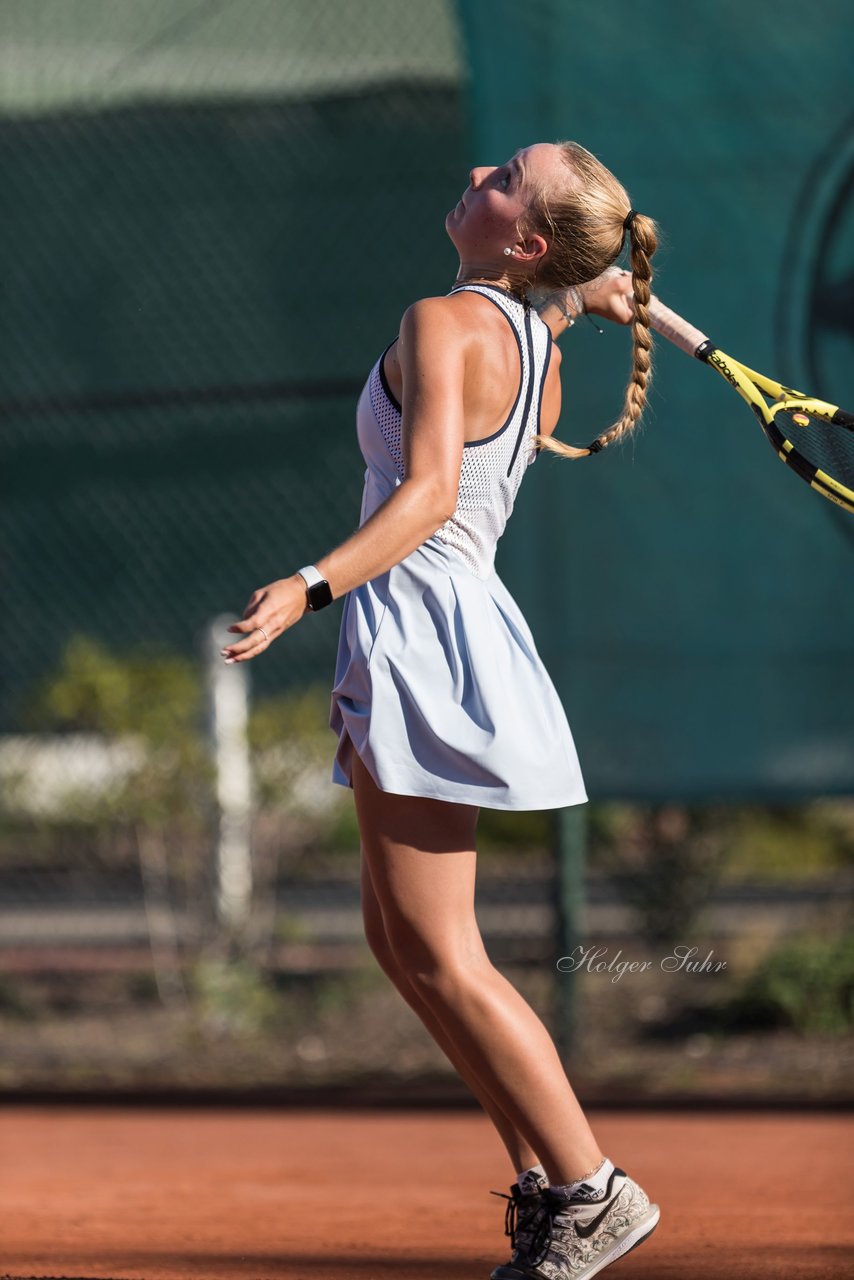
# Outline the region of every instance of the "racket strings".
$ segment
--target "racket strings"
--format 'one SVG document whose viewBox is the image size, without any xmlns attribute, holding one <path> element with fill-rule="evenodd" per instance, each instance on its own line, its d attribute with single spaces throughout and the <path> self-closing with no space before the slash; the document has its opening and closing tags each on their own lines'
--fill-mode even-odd
<svg viewBox="0 0 854 1280">
<path fill-rule="evenodd" d="M 854 494 L 854 433 L 844 427 L 835 426 L 796 407 L 790 409 L 778 408 L 775 414 L 775 425 L 807 463 L 816 468 Z"/>
</svg>

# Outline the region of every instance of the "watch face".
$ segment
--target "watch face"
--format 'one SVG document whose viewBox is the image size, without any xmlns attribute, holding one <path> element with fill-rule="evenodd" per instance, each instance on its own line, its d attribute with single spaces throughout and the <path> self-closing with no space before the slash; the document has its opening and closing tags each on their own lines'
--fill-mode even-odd
<svg viewBox="0 0 854 1280">
<path fill-rule="evenodd" d="M 324 581 L 315 584 L 308 589 L 308 597 L 310 606 L 313 611 L 323 608 L 332 603 L 332 594 L 328 582 Z"/>
</svg>

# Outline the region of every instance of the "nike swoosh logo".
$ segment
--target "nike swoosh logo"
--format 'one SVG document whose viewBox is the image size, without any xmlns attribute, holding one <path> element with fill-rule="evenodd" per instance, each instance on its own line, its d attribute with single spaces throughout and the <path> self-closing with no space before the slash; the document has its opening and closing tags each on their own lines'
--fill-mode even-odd
<svg viewBox="0 0 854 1280">
<path fill-rule="evenodd" d="M 576 1223 L 576 1232 L 579 1237 L 583 1238 L 587 1238 L 594 1233 L 618 1198 L 620 1193 L 618 1192 L 599 1214 L 587 1224 L 582 1224 Z"/>
</svg>

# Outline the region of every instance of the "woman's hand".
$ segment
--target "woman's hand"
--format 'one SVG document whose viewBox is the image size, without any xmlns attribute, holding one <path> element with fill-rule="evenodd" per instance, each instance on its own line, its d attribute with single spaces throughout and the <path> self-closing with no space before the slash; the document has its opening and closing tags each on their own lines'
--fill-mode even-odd
<svg viewBox="0 0 854 1280">
<path fill-rule="evenodd" d="M 632 281 L 632 277 L 629 271 L 612 266 L 596 279 L 578 286 L 587 313 L 594 314 L 616 323 L 625 325 L 630 324 L 634 316 Z"/>
<path fill-rule="evenodd" d="M 276 637 L 300 620 L 308 610 L 306 583 L 298 573 L 289 578 L 278 580 L 254 592 L 244 612 L 242 620 L 228 627 L 229 631 L 244 633 L 245 638 L 227 646 L 221 652 L 227 663 L 246 661 L 265 651 Z"/>
<path fill-rule="evenodd" d="M 555 341 L 579 316 L 579 301 L 583 306 L 583 312 L 599 316 L 618 324 L 629 325 L 634 317 L 632 278 L 631 273 L 613 265 L 593 280 L 566 290 L 546 294 L 533 291 L 532 300 L 542 319 L 548 326 Z"/>
</svg>

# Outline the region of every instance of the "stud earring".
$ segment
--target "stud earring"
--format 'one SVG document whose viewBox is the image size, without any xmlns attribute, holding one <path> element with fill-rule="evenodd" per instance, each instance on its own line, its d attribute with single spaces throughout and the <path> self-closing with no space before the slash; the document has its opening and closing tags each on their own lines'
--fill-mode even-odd
<svg viewBox="0 0 854 1280">
<path fill-rule="evenodd" d="M 503 251 L 505 255 L 510 256 L 514 256 L 514 252 L 510 247 L 505 247 Z"/>
</svg>

